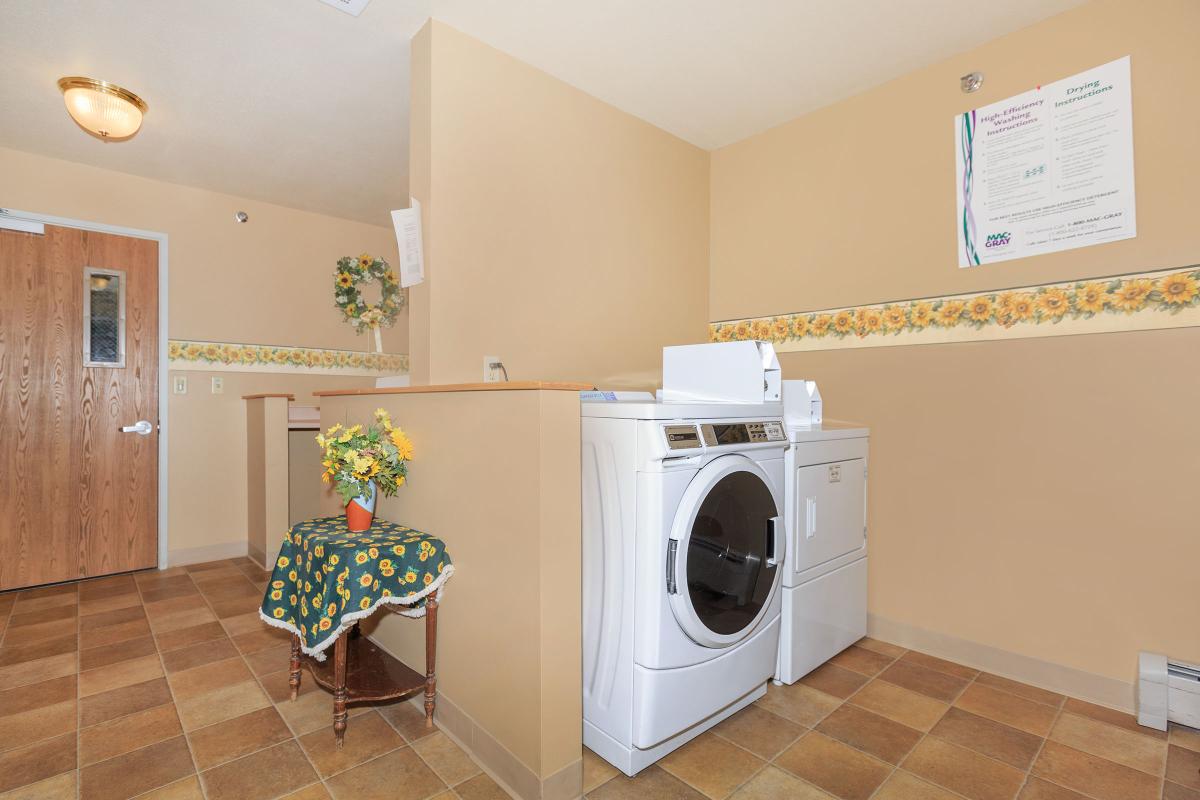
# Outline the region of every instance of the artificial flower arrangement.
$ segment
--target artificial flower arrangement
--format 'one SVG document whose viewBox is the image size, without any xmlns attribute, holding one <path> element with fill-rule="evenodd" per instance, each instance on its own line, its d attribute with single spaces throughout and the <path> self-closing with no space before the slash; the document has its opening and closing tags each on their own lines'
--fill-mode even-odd
<svg viewBox="0 0 1200 800">
<path fill-rule="evenodd" d="M 396 274 L 386 261 L 365 253 L 357 257 L 344 257 L 338 260 L 334 276 L 334 292 L 335 304 L 358 333 L 393 325 L 406 300 Z M 358 288 L 359 284 L 367 284 L 378 280 L 381 287 L 381 299 L 377 305 L 367 302 Z"/>
<path fill-rule="evenodd" d="M 413 458 L 413 445 L 402 429 L 394 427 L 387 411 L 381 408 L 374 411 L 376 423 L 366 428 L 359 424 L 345 429 L 339 422 L 315 439 L 323 450 L 324 482 L 331 482 L 346 505 L 350 531 L 361 531 L 369 527 L 378 491 L 386 496 L 394 496 L 407 479 L 407 462 Z M 364 512 L 366 524 L 362 525 Z"/>
</svg>

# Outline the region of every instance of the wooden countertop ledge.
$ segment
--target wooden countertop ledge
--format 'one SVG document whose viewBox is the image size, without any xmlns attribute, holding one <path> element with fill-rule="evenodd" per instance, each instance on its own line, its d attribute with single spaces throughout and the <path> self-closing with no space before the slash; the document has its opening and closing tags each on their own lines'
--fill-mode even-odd
<svg viewBox="0 0 1200 800">
<path fill-rule="evenodd" d="M 243 400 L 247 400 L 271 398 L 285 398 L 293 402 L 295 399 L 294 395 L 287 393 L 260 393 L 241 396 Z"/>
<path fill-rule="evenodd" d="M 382 388 L 362 388 L 339 390 L 329 390 L 313 392 L 314 396 L 325 397 L 421 393 L 440 393 L 486 391 L 567 391 L 576 392 L 590 390 L 594 388 L 591 384 L 571 382 L 527 381 L 510 381 L 505 382 L 471 383 Z"/>
</svg>

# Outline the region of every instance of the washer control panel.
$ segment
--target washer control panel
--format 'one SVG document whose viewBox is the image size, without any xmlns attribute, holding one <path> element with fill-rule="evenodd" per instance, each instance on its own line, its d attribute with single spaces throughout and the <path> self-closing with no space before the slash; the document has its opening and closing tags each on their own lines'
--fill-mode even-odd
<svg viewBox="0 0 1200 800">
<path fill-rule="evenodd" d="M 664 425 L 663 429 L 668 448 L 672 450 L 694 449 L 704 446 L 712 447 L 739 444 L 757 444 L 786 441 L 786 434 L 782 421 L 772 421 L 758 422 L 705 423 L 698 425 Z"/>
</svg>

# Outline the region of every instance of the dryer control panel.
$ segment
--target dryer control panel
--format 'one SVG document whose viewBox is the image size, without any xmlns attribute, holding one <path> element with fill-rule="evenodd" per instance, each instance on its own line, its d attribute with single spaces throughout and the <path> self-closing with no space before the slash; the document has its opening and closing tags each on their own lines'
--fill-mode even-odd
<svg viewBox="0 0 1200 800">
<path fill-rule="evenodd" d="M 701 425 L 702 434 L 706 445 L 713 446 L 735 444 L 753 444 L 784 441 L 786 436 L 782 422 L 774 421 L 760 422 L 708 423 Z"/>
</svg>

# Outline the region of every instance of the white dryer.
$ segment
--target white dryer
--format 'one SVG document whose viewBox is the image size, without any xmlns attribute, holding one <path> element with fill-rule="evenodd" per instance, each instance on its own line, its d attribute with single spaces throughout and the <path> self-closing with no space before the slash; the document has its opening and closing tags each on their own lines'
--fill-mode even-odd
<svg viewBox="0 0 1200 800">
<path fill-rule="evenodd" d="M 584 402 L 582 411 L 583 535 L 583 687 L 585 745 L 630 776 L 761 696 L 775 669 L 779 637 L 780 587 L 786 543 L 783 515 L 784 454 L 788 445 L 780 405 L 691 404 L 642 402 Z"/>
<path fill-rule="evenodd" d="M 776 681 L 791 684 L 867 634 L 867 524 L 868 428 L 853 424 L 827 420 L 812 428 L 787 426 L 791 445 L 786 458 L 787 485 L 785 502 L 790 543 L 784 578 L 780 648 Z"/>
</svg>

